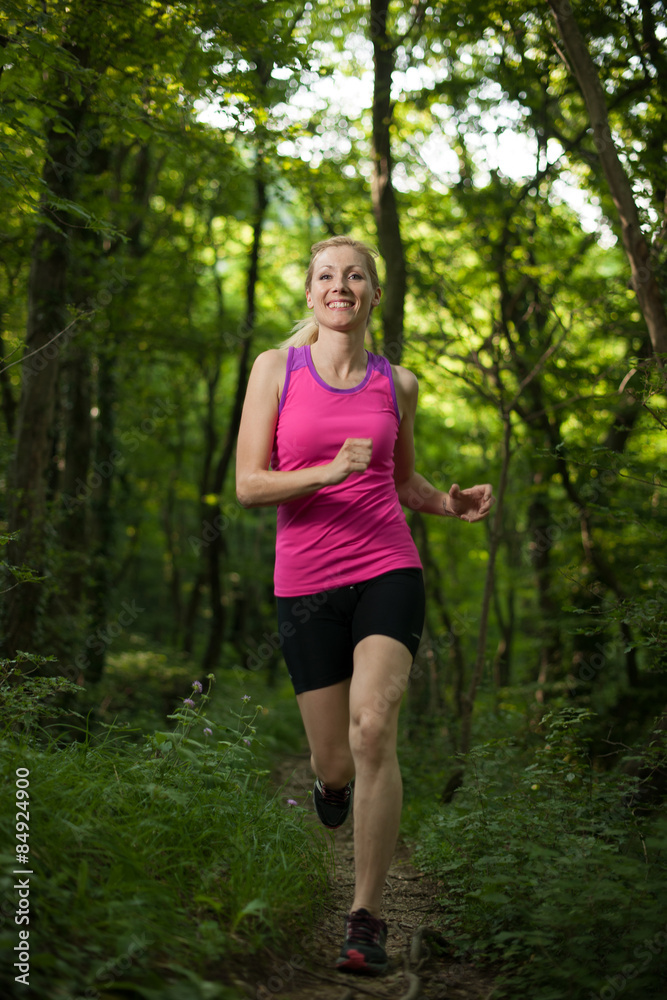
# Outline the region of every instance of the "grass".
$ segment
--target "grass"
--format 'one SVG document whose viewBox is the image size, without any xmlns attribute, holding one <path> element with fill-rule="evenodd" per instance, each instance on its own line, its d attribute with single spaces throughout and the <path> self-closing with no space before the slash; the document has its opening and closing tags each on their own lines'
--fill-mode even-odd
<svg viewBox="0 0 667 1000">
<path fill-rule="evenodd" d="M 523 747 L 501 739 L 476 747 L 468 757 L 466 783 L 448 806 L 434 803 L 420 812 L 416 832 L 418 864 L 439 878 L 444 889 L 440 900 L 445 936 L 458 956 L 493 963 L 499 971 L 494 998 L 528 996 L 536 1000 L 609 1000 L 621 994 L 625 1000 L 662 997 L 667 924 L 663 902 L 667 893 L 667 817 L 664 806 L 642 815 L 629 807 L 635 783 L 620 771 L 600 772 L 592 767 L 584 734 L 591 712 L 573 708 L 548 713 Z"/>
<path fill-rule="evenodd" d="M 264 764 L 257 752 L 264 714 L 249 695 L 227 688 L 222 699 L 192 686 L 164 726 L 143 733 L 123 720 L 101 724 L 96 734 L 80 719 L 81 729 L 72 740 L 71 717 L 58 737 L 53 708 L 36 704 L 26 733 L 26 703 L 30 698 L 30 681 L 20 698 L 13 697 L 14 717 L 2 736 L 0 769 L 4 788 L 15 790 L 16 768 L 29 769 L 30 923 L 30 995 L 57 1000 L 128 997 L 223 1000 L 239 996 L 228 971 L 311 924 L 319 901 L 325 891 L 325 860 L 298 811 L 268 784 Z M 0 978 L 10 996 L 16 994 L 13 951 L 20 929 L 15 924 L 15 801 L 5 796 L 0 821 L 2 827 Z M 51 716 L 46 730 L 34 726 L 39 710 Z"/>
</svg>

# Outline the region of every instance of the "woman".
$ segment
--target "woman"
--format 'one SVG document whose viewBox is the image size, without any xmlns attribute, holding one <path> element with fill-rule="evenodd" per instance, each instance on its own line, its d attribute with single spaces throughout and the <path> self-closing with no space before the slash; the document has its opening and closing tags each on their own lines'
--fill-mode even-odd
<svg viewBox="0 0 667 1000">
<path fill-rule="evenodd" d="M 380 916 L 382 892 L 398 835 L 403 789 L 396 751 L 398 711 L 423 628 L 424 598 L 421 564 L 401 506 L 475 522 L 486 516 L 494 501 L 490 485 L 439 492 L 414 470 L 413 429 L 419 384 L 412 373 L 364 349 L 369 316 L 382 297 L 372 249 L 347 237 L 336 237 L 313 245 L 305 295 L 313 320 L 303 321 L 282 349 L 266 351 L 256 359 L 248 384 L 237 448 L 237 497 L 244 507 L 278 505 L 275 581 L 283 649 L 308 738 L 315 780 L 314 804 L 321 821 L 332 830 L 342 825 L 350 809 L 354 781 L 355 896 L 345 922 L 345 940 L 336 964 L 341 971 L 380 975 L 387 970 L 386 925 Z"/>
</svg>

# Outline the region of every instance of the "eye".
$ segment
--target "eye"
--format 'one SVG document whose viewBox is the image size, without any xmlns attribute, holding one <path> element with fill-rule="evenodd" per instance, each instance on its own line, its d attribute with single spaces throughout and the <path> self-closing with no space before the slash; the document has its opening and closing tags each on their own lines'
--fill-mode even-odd
<svg viewBox="0 0 667 1000">
<path fill-rule="evenodd" d="M 331 275 L 327 273 L 324 273 L 319 275 L 319 280 L 326 280 L 330 279 Z"/>
<path fill-rule="evenodd" d="M 350 278 L 353 278 L 363 280 L 364 276 L 364 275 L 358 272 L 351 272 L 349 275 Z"/>
</svg>

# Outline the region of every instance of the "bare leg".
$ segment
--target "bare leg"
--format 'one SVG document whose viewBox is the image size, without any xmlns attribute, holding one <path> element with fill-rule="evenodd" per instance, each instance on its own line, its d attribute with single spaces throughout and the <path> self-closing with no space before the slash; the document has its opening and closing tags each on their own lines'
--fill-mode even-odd
<svg viewBox="0 0 667 1000">
<path fill-rule="evenodd" d="M 311 752 L 311 764 L 315 775 L 331 788 L 336 789 L 344 787 L 354 776 L 354 764 L 349 744 L 349 727 L 350 723 L 349 706 L 350 678 L 336 684 L 300 694 L 297 698 Z"/>
<path fill-rule="evenodd" d="M 398 714 L 412 662 L 411 653 L 401 642 L 382 634 L 365 637 L 354 650 L 354 672 L 350 688 L 350 732 L 349 741 L 356 773 L 355 786 L 354 827 L 356 890 L 351 910 L 364 908 L 374 916 L 379 917 L 383 889 L 398 835 L 402 802 L 402 783 L 396 751 Z"/>
</svg>

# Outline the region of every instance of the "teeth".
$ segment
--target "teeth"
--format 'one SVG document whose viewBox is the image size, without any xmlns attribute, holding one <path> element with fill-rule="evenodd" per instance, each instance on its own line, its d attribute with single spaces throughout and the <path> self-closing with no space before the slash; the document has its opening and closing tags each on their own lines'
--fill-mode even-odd
<svg viewBox="0 0 667 1000">
<path fill-rule="evenodd" d="M 329 308 L 337 309 L 350 308 L 352 303 L 342 302 L 334 302 L 329 304 Z"/>
</svg>

